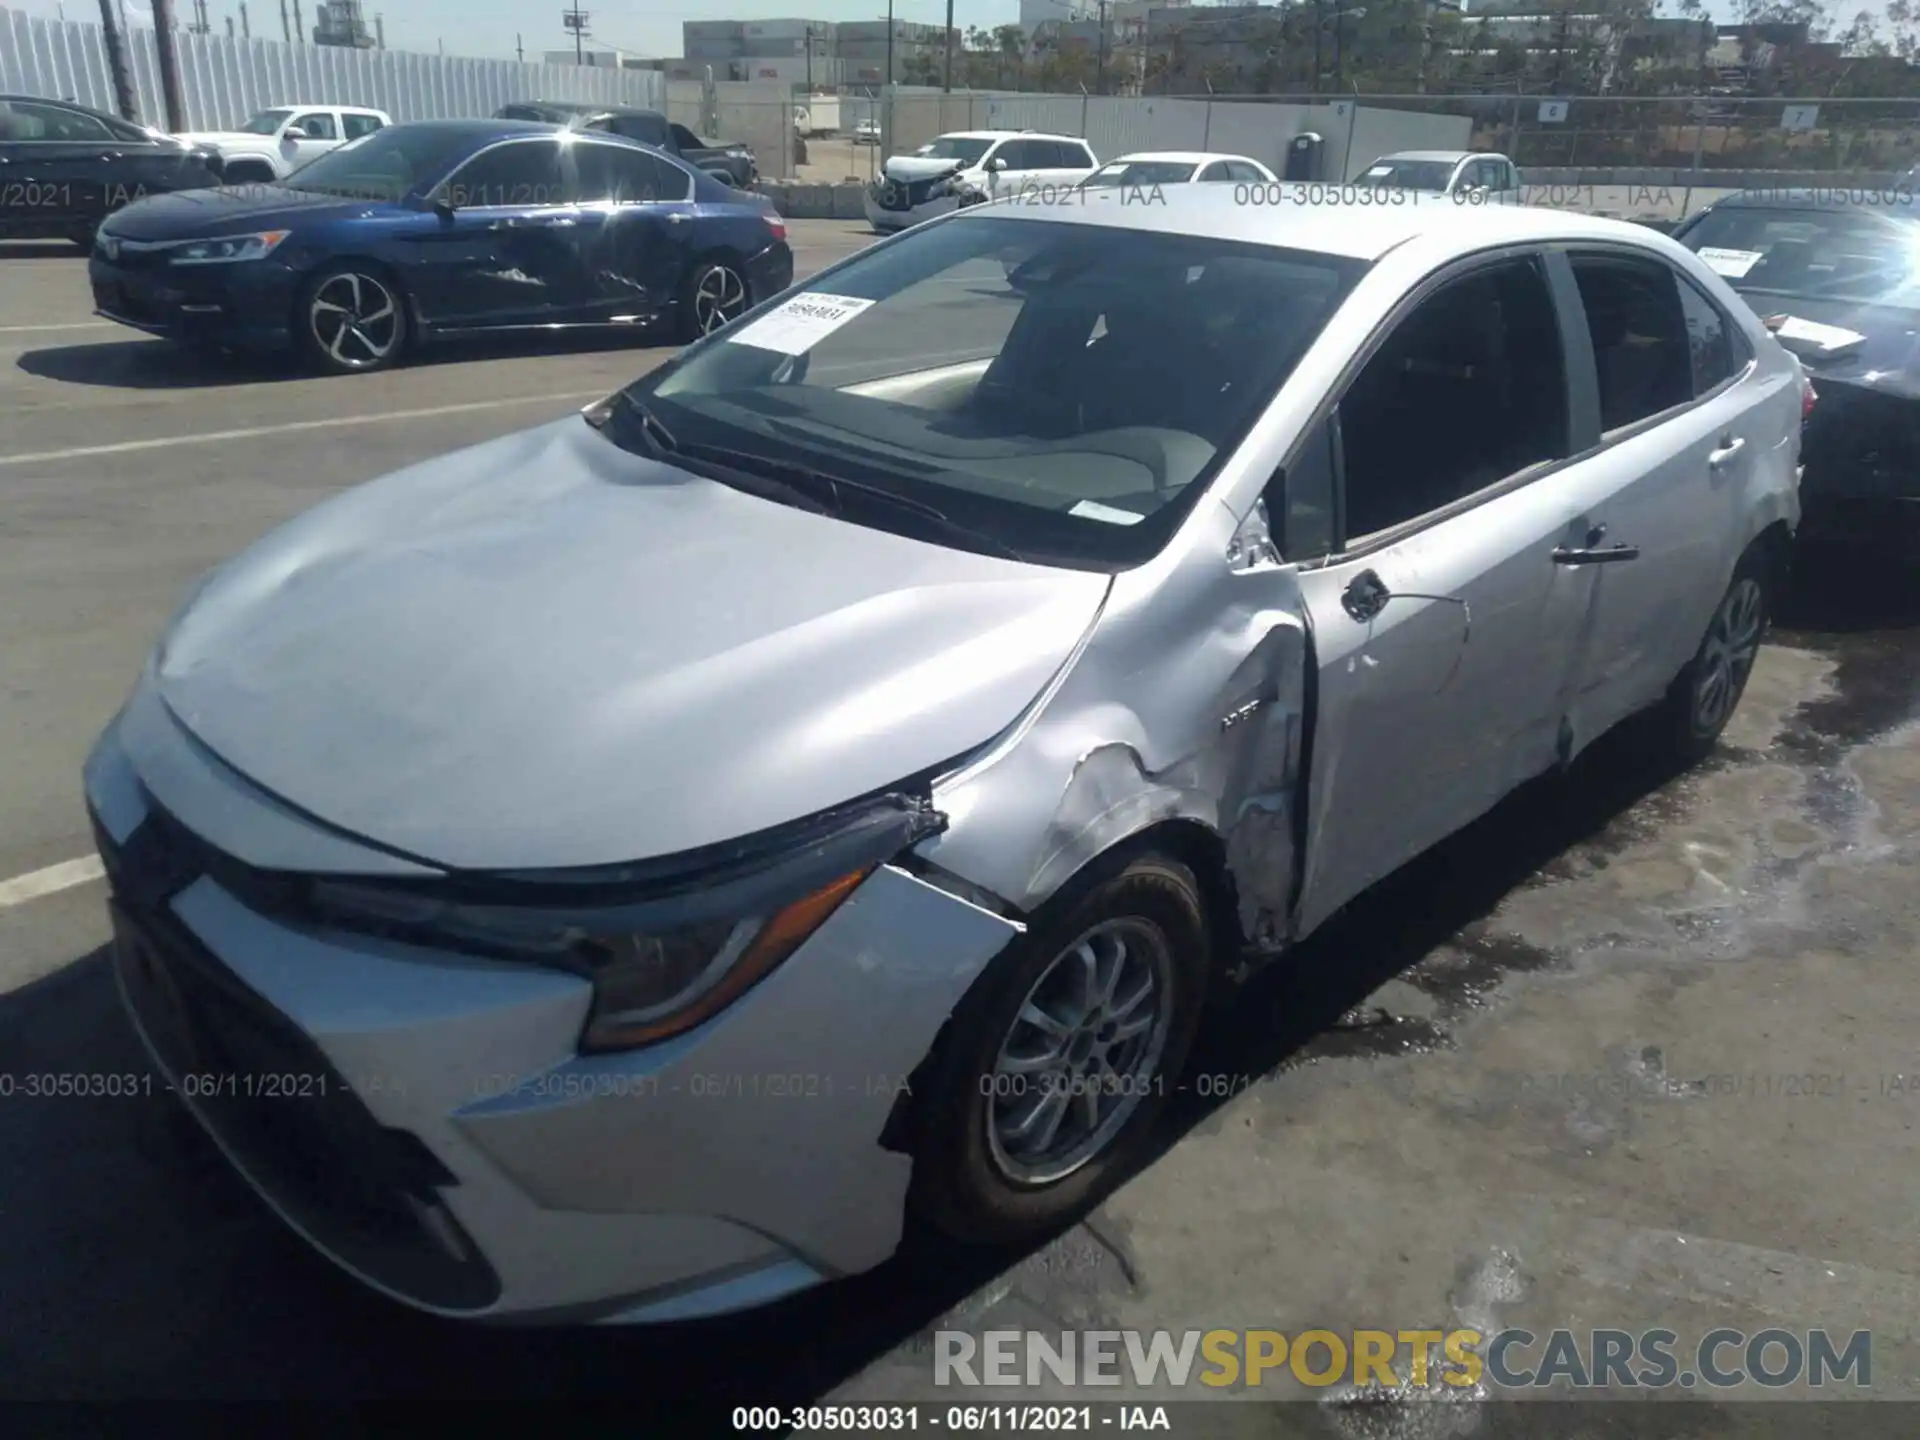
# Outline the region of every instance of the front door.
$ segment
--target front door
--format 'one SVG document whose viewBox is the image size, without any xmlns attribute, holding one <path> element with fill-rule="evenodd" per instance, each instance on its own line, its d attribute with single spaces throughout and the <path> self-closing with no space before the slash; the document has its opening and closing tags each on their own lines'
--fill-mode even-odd
<svg viewBox="0 0 1920 1440">
<path fill-rule="evenodd" d="M 283 129 L 280 145 L 283 173 L 289 173 L 337 146 L 341 138 L 335 113 L 324 110 L 298 112 Z"/>
<path fill-rule="evenodd" d="M 1570 254 L 1597 383 L 1602 463 L 1613 477 L 1610 492 L 1595 511 L 1598 550 L 1637 554 L 1637 559 L 1596 567 L 1595 617 L 1573 716 L 1581 744 L 1662 696 L 1700 641 L 1737 558 L 1745 477 L 1763 438 L 1750 428 L 1751 384 L 1735 378 L 1748 367 L 1739 330 L 1700 291 L 1655 256 L 1598 250 Z"/>
<path fill-rule="evenodd" d="M 415 300 L 425 321 L 442 328 L 479 328 L 545 324 L 579 317 L 589 298 L 581 236 L 594 233 L 604 218 L 575 204 L 570 165 L 564 166 L 557 138 L 543 137 L 500 143 L 479 153 L 438 188 L 436 194 L 451 210 L 426 215 L 405 237 L 417 250 L 414 272 Z"/>
<path fill-rule="evenodd" d="M 692 180 L 687 173 L 660 156 L 623 145 L 587 142 L 574 146 L 582 208 L 598 217 L 598 227 L 584 256 L 589 283 L 588 318 L 609 323 L 628 323 L 657 316 L 673 304 L 686 268 L 693 225 Z"/>
<path fill-rule="evenodd" d="M 1552 766 L 1559 751 L 1562 705 L 1577 675 L 1578 642 L 1593 596 L 1591 573 L 1555 564 L 1553 556 L 1586 521 L 1591 478 L 1572 462 L 1567 354 L 1542 258 L 1521 254 L 1471 264 L 1448 276 L 1387 332 L 1285 478 L 1283 545 L 1289 559 L 1303 562 L 1298 581 L 1312 626 L 1318 681 L 1308 802 L 1311 830 L 1297 934 L 1311 930 L 1368 886 L 1488 809 L 1517 783 Z"/>
</svg>

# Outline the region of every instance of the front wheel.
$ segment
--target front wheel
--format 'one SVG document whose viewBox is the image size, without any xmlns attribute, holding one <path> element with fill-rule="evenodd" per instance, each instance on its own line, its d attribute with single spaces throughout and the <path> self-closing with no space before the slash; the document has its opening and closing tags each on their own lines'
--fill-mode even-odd
<svg viewBox="0 0 1920 1440">
<path fill-rule="evenodd" d="M 405 305 L 395 281 L 373 267 L 349 263 L 330 265 L 317 272 L 302 286 L 292 322 L 296 346 L 311 366 L 329 374 L 372 372 L 390 367 L 402 354 L 408 335 Z"/>
<path fill-rule="evenodd" d="M 1146 854 L 1068 903 L 999 956 L 956 1011 L 934 1067 L 930 1104 L 916 1151 L 912 1204 L 922 1217 L 951 1238 L 978 1244 L 1030 1239 L 1066 1219 L 1136 1152 L 1178 1080 L 1203 1011 L 1210 961 L 1201 895 L 1191 871 L 1169 858 Z"/>
<path fill-rule="evenodd" d="M 1665 702 L 1664 721 L 1677 756 L 1690 763 L 1703 759 L 1715 746 L 1742 697 L 1771 613 L 1774 567 L 1765 551 L 1756 545 L 1742 558 L 1694 657 L 1676 679 Z"/>
<path fill-rule="evenodd" d="M 750 289 L 742 273 L 728 260 L 710 260 L 697 265 L 684 284 L 680 300 L 680 322 L 684 340 L 692 341 L 718 330 L 751 308 Z"/>
</svg>

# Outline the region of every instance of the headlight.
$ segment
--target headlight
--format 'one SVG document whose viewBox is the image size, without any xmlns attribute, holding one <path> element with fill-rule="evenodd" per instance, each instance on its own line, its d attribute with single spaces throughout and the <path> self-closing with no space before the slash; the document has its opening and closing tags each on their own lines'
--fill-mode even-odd
<svg viewBox="0 0 1920 1440">
<path fill-rule="evenodd" d="M 249 234 L 183 242 L 168 249 L 166 253 L 171 264 L 179 265 L 225 263 L 260 259 L 269 254 L 290 236 L 290 231 L 276 230 Z"/>
<path fill-rule="evenodd" d="M 571 912 L 450 902 L 402 889 L 335 881 L 316 881 L 308 888 L 307 907 L 318 922 L 349 930 L 373 931 L 413 943 L 470 948 L 539 960 L 581 974 L 592 981 L 595 1000 L 579 1046 L 585 1052 L 622 1050 L 652 1043 L 693 1028 L 724 1009 L 785 960 L 854 892 L 875 866 L 866 863 L 760 915 L 702 921 L 671 930 L 650 931 L 623 927 L 621 910 Z"/>
</svg>

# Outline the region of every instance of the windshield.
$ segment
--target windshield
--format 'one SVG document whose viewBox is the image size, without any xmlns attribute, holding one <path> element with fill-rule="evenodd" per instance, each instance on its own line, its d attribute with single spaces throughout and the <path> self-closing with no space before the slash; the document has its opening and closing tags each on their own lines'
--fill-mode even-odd
<svg viewBox="0 0 1920 1440">
<path fill-rule="evenodd" d="M 969 165 L 978 161 L 992 145 L 992 140 L 954 137 L 941 137 L 917 149 L 914 154 L 919 157 L 962 161 Z"/>
<path fill-rule="evenodd" d="M 1082 183 L 1089 188 L 1109 188 L 1123 186 L 1147 186 L 1184 183 L 1190 180 L 1197 167 L 1192 161 L 1112 161 L 1093 173 Z"/>
<path fill-rule="evenodd" d="M 463 132 L 399 125 L 380 129 L 325 153 L 293 172 L 283 183 L 289 189 L 355 198 L 397 201 L 432 184 L 472 148 L 474 136 Z"/>
<path fill-rule="evenodd" d="M 1680 239 L 1739 291 L 1920 309 L 1920 223 L 1905 215 L 1869 210 L 1828 210 L 1729 206 L 1708 211 Z"/>
<path fill-rule="evenodd" d="M 286 109 L 275 109 L 258 113 L 238 128 L 238 133 L 269 135 L 277 134 L 291 117 L 293 112 Z"/>
<path fill-rule="evenodd" d="M 1456 166 L 1450 161 L 1381 160 L 1368 168 L 1359 182 L 1373 187 L 1438 192 L 1444 192 Z"/>
<path fill-rule="evenodd" d="M 1350 259 L 1201 237 L 1087 225 L 1034 223 L 983 214 L 936 224 L 853 259 L 760 317 L 724 331 L 626 392 L 688 452 L 717 447 L 790 468 L 801 466 L 938 511 L 945 541 L 961 528 L 1029 559 L 1093 569 L 1125 568 L 1156 553 L 1269 402 L 1365 267 Z M 614 442 L 644 448 L 632 430 Z"/>
</svg>

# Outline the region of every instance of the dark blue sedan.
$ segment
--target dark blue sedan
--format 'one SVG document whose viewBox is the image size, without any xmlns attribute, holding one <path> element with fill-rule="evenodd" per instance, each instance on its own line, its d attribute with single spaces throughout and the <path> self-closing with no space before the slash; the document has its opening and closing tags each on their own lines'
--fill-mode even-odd
<svg viewBox="0 0 1920 1440">
<path fill-rule="evenodd" d="M 156 196 L 127 206 L 101 225 L 89 269 L 98 313 L 148 333 L 240 351 L 294 350 L 324 371 L 357 372 L 383 369 L 418 344 L 445 336 L 500 329 L 635 326 L 667 319 L 688 339 L 716 329 L 792 283 L 793 262 L 784 223 L 763 200 L 735 191 L 650 147 L 616 136 L 498 119 L 415 123 L 383 128 L 314 160 L 281 181 Z"/>
</svg>

